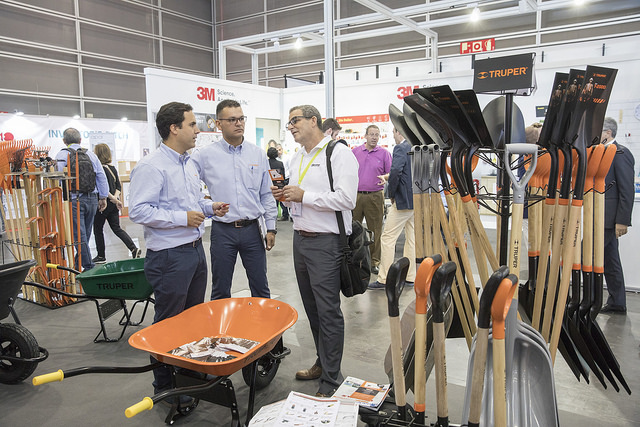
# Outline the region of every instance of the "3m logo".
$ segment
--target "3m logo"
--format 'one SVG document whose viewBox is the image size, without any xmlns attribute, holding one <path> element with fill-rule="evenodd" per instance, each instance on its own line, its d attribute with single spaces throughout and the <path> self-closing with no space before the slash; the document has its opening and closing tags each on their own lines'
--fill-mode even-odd
<svg viewBox="0 0 640 427">
<path fill-rule="evenodd" d="M 202 100 L 211 101 L 215 101 L 215 89 L 213 88 L 199 87 L 197 89 L 197 99 Z"/>
<path fill-rule="evenodd" d="M 489 73 L 487 72 L 480 72 L 479 74 L 478 72 L 477 78 L 481 80 L 489 77 Z"/>
</svg>

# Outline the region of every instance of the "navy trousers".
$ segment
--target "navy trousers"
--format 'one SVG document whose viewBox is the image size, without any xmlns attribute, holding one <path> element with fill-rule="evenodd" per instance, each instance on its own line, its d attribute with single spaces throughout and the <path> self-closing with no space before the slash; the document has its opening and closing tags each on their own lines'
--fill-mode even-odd
<svg viewBox="0 0 640 427">
<path fill-rule="evenodd" d="M 604 275 L 609 295 L 606 303 L 612 305 L 626 307 L 625 283 L 623 270 L 619 254 L 619 245 L 618 240 L 615 235 L 615 229 L 605 229 L 604 248 Z"/>
<path fill-rule="evenodd" d="M 211 232 L 211 244 L 210 248 L 211 258 L 212 282 L 211 300 L 231 298 L 232 282 L 237 256 L 239 254 L 246 272 L 252 297 L 270 298 L 267 276 L 266 252 L 257 222 L 238 228 L 231 224 L 212 221 Z"/>
<path fill-rule="evenodd" d="M 154 290 L 155 306 L 154 323 L 176 315 L 191 307 L 204 302 L 207 280 L 207 263 L 201 239 L 195 245 L 189 244 L 159 251 L 147 250 L 144 267 L 146 277 Z M 154 380 L 153 385 L 156 393 L 171 387 L 171 372 L 169 367 L 164 366 L 154 369 Z M 151 357 L 152 364 L 155 359 Z"/>
<path fill-rule="evenodd" d="M 82 270 L 88 270 L 96 266 L 93 262 L 88 243 L 92 232 L 95 215 L 98 208 L 98 193 L 80 193 L 77 198 L 71 199 L 72 210 L 73 232 L 74 240 L 81 243 L 76 247 L 75 268 L 79 270 L 79 262 L 81 260 Z M 78 237 L 78 223 L 80 230 L 80 234 Z M 78 256 L 78 249 L 80 252 L 80 260 Z"/>
</svg>

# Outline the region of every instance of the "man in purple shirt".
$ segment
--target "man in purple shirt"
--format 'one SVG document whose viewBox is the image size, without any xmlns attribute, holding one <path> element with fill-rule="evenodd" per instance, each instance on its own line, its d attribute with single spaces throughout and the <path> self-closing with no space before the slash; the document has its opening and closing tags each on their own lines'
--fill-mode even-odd
<svg viewBox="0 0 640 427">
<path fill-rule="evenodd" d="M 362 145 L 356 147 L 352 150 L 359 164 L 359 170 L 358 174 L 359 180 L 356 206 L 353 212 L 353 219 L 359 221 L 365 218 L 367 228 L 374 232 L 374 242 L 371 248 L 372 270 L 374 274 L 378 274 L 381 253 L 380 238 L 382 230 L 384 207 L 384 179 L 380 177 L 389 173 L 391 167 L 392 159 L 390 152 L 381 147 L 377 147 L 380 136 L 380 129 L 375 125 L 369 125 L 366 130 L 365 138 L 366 142 Z"/>
</svg>

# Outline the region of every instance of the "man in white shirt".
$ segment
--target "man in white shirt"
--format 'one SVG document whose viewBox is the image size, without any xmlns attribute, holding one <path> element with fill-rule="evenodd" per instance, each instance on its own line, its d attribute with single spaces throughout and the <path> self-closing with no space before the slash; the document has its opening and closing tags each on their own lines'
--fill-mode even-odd
<svg viewBox="0 0 640 427">
<path fill-rule="evenodd" d="M 272 192 L 276 200 L 284 196 L 294 222 L 294 235 L 293 244 L 294 266 L 301 296 L 314 338 L 317 356 L 315 363 L 311 368 L 298 371 L 295 378 L 302 380 L 321 379 L 317 395 L 321 397 L 330 396 L 343 380 L 340 368 L 344 343 L 344 320 L 340 305 L 340 264 L 342 253 L 336 211 L 342 211 L 346 233 L 351 234 L 352 215 L 351 211 L 355 206 L 357 196 L 358 174 L 358 163 L 352 152 L 344 144 L 337 144 L 331 157 L 334 191 L 330 187 L 326 165 L 326 147 L 331 139 L 323 134 L 321 116 L 317 109 L 309 104 L 291 108 L 287 128 L 301 148 L 292 158 L 290 166 L 291 173 L 290 184 L 281 189 L 271 186 Z"/>
</svg>

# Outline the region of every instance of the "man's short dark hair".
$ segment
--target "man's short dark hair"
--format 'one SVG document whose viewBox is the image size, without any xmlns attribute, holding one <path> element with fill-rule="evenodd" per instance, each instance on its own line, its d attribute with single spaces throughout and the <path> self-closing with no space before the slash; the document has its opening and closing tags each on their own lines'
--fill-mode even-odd
<svg viewBox="0 0 640 427">
<path fill-rule="evenodd" d="M 166 141 L 170 133 L 170 126 L 174 124 L 181 128 L 184 117 L 184 113 L 193 110 L 192 106 L 188 104 L 179 102 L 171 102 L 161 106 L 156 116 L 156 126 L 163 141 Z"/>
<path fill-rule="evenodd" d="M 342 129 L 338 122 L 335 118 L 327 118 L 323 121 L 322 126 L 322 131 L 325 132 L 329 129 L 331 129 L 334 131 L 338 131 Z"/>
<path fill-rule="evenodd" d="M 231 99 L 226 99 L 221 101 L 217 104 L 216 111 L 216 117 L 219 117 L 221 112 L 225 108 L 237 108 L 241 107 L 240 103 L 238 101 Z"/>
<path fill-rule="evenodd" d="M 604 119 L 603 126 L 603 131 L 609 130 L 611 133 L 612 138 L 615 138 L 617 134 L 617 130 L 618 126 L 616 120 L 611 117 L 607 117 Z"/>
<path fill-rule="evenodd" d="M 270 159 L 276 159 L 278 156 L 278 152 L 277 148 L 273 147 L 269 147 L 267 151 L 267 157 Z"/>
<path fill-rule="evenodd" d="M 322 120 L 321 115 L 317 108 L 311 105 L 298 105 L 290 108 L 289 113 L 290 113 L 296 110 L 301 110 L 302 114 L 305 118 L 309 119 L 316 116 L 317 122 L 317 127 L 322 131 Z"/>
<path fill-rule="evenodd" d="M 64 130 L 63 135 L 63 141 L 67 146 L 73 144 L 80 144 L 82 139 L 80 133 L 77 129 L 73 128 L 68 128 Z"/>
</svg>

